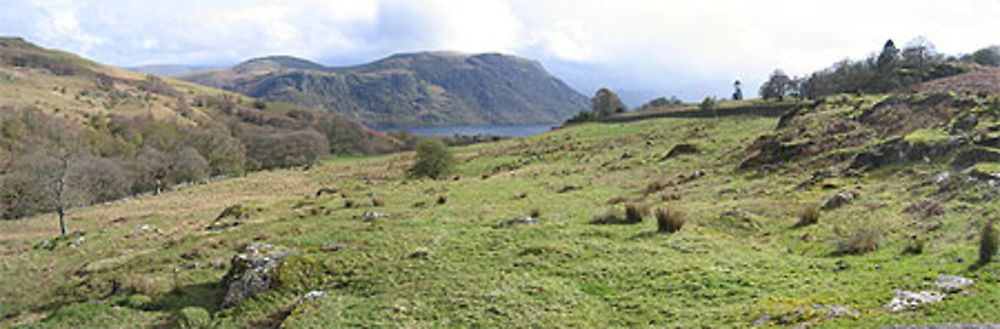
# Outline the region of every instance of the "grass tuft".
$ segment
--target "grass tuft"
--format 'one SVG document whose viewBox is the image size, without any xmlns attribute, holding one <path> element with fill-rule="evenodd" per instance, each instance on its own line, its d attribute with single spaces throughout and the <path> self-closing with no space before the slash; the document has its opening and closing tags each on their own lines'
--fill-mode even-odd
<svg viewBox="0 0 1000 329">
<path fill-rule="evenodd" d="M 679 231 L 684 226 L 687 221 L 686 214 L 670 206 L 665 206 L 657 208 L 654 212 L 654 215 L 657 221 L 657 232 L 672 233 Z"/>
<path fill-rule="evenodd" d="M 998 244 L 994 226 L 995 219 L 989 218 L 984 224 L 981 230 L 980 235 L 979 257 L 978 262 L 981 265 L 989 263 L 997 252 Z"/>
</svg>

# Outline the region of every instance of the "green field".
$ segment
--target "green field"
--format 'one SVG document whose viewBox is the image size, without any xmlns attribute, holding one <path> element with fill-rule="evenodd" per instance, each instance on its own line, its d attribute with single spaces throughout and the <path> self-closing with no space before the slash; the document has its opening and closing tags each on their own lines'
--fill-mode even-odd
<svg viewBox="0 0 1000 329">
<path fill-rule="evenodd" d="M 842 170 L 848 163 L 786 165 L 772 171 L 738 170 L 752 141 L 774 132 L 778 117 L 731 116 L 715 118 L 655 119 L 624 123 L 579 125 L 535 136 L 453 149 L 458 159 L 457 178 L 438 181 L 407 179 L 412 153 L 373 157 L 332 159 L 310 168 L 265 172 L 188 187 L 160 195 L 73 210 L 69 226 L 83 234 L 82 244 L 69 246 L 77 237 L 56 242 L 52 251 L 32 247 L 58 233 L 54 215 L 0 224 L 0 326 L 52 328 L 176 326 L 183 307 L 199 306 L 211 313 L 212 326 L 371 327 L 747 327 L 759 319 L 762 326 L 863 327 L 916 323 L 1000 321 L 995 262 L 976 267 L 979 228 L 999 205 L 991 199 L 937 198 L 938 186 L 924 184 L 947 168 L 936 162 L 889 166 L 858 175 L 843 175 L 810 185 L 815 169 Z M 280 287 L 227 309 L 220 308 L 225 288 L 219 283 L 228 269 L 216 267 L 253 242 L 301 251 L 283 262 Z M 977 281 L 973 286 L 942 301 L 897 313 L 883 309 L 896 289 L 928 291 L 939 274 L 961 275 Z M 610 209 L 623 213 L 622 201 L 652 208 L 669 207 L 687 214 L 688 223 L 677 233 L 658 233 L 652 214 L 638 224 L 600 225 L 590 221 Z M 802 209 L 820 205 L 839 191 L 853 191 L 859 198 L 842 207 L 822 212 L 817 225 L 797 226 Z M 252 210 L 246 224 L 220 231 L 205 230 L 221 210 L 231 204 L 245 204 Z M 837 252 L 861 231 L 875 235 L 876 251 L 856 255 Z M 903 210 L 927 199 L 941 199 L 942 214 L 926 215 Z M 540 224 L 498 229 L 498 222 L 537 213 Z M 661 159 L 679 143 L 693 144 L 700 152 Z M 297 305 L 299 297 L 312 290 L 325 291 L 325 297 Z M 825 312 L 824 306 L 843 306 L 853 311 L 839 317 Z M 314 197 L 319 187 L 336 187 L 340 193 Z M 371 221 L 361 220 L 365 211 L 382 215 Z M 919 140 L 939 139 L 925 130 Z M 332 242 L 347 248 L 325 252 Z M 140 231 L 140 225 L 151 225 L 160 231 Z M 370 194 L 385 204 L 374 208 Z M 919 243 L 921 253 L 907 252 Z M 562 192 L 570 184 L 580 188 Z"/>
</svg>

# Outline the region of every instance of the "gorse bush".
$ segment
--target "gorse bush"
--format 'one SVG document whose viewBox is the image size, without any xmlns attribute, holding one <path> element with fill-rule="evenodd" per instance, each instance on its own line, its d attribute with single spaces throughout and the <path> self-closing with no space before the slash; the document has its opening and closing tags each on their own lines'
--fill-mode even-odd
<svg viewBox="0 0 1000 329">
<path fill-rule="evenodd" d="M 455 164 L 455 159 L 445 144 L 439 139 L 427 138 L 418 142 L 415 147 L 416 155 L 416 159 L 412 168 L 410 168 L 410 175 L 415 178 L 421 178 L 425 177 L 433 179 L 438 179 L 444 177 L 453 172 Z"/>
<path fill-rule="evenodd" d="M 656 209 L 654 213 L 657 223 L 657 232 L 671 233 L 679 231 L 685 224 L 687 220 L 686 218 L 686 214 L 669 206 L 664 206 Z"/>
</svg>

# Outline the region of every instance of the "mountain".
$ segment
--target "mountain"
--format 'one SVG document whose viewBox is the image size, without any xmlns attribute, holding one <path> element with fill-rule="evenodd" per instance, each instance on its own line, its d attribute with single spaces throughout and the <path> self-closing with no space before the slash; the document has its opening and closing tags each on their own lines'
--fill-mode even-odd
<svg viewBox="0 0 1000 329">
<path fill-rule="evenodd" d="M 132 67 L 128 67 L 125 69 L 132 71 L 141 73 L 152 74 L 169 77 L 175 77 L 199 71 L 211 69 L 214 67 L 208 66 L 185 65 L 175 64 L 158 64 L 154 65 L 148 65 Z"/>
<path fill-rule="evenodd" d="M 285 56 L 266 57 L 249 60 L 231 68 L 205 71 L 184 75 L 181 79 L 272 101 L 282 101 L 338 113 L 371 126 L 416 126 L 449 125 L 558 123 L 590 106 L 588 99 L 548 73 L 538 62 L 503 54 L 481 54 L 471 55 L 449 52 L 421 52 L 395 55 L 371 63 L 348 67 L 326 67 L 306 60 Z"/>
</svg>

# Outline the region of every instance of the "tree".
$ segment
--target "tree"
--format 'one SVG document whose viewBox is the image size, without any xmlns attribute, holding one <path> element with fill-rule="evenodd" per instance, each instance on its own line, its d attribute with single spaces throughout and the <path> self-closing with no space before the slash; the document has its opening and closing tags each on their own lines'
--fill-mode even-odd
<svg viewBox="0 0 1000 329">
<path fill-rule="evenodd" d="M 743 98 L 743 94 L 741 88 L 741 84 L 740 80 L 736 79 L 733 85 L 735 90 L 732 97 L 733 100 L 742 100 Z"/>
<path fill-rule="evenodd" d="M 882 50 L 877 59 L 876 64 L 879 72 L 886 73 L 891 72 L 899 58 L 900 52 L 898 48 L 894 44 L 893 40 L 889 39 L 884 45 Z"/>
<path fill-rule="evenodd" d="M 971 56 L 971 60 L 976 63 L 981 65 L 988 66 L 1000 66 L 1000 46 L 993 46 L 977 50 Z"/>
<path fill-rule="evenodd" d="M 159 195 L 167 184 L 166 180 L 169 175 L 169 157 L 163 152 L 147 145 L 141 149 L 137 155 L 135 160 L 132 164 L 131 172 L 133 176 L 133 193 L 140 193 L 148 191 L 153 191 L 154 195 Z"/>
<path fill-rule="evenodd" d="M 190 182 L 196 182 L 203 181 L 208 178 L 209 172 L 209 163 L 200 155 L 198 151 L 191 147 L 186 147 L 173 154 L 170 161 L 169 169 L 170 181 L 175 183 Z"/>
<path fill-rule="evenodd" d="M 606 88 L 602 88 L 597 91 L 592 101 L 592 111 L 599 116 L 604 117 L 610 116 L 616 113 L 621 113 L 625 112 L 627 108 L 621 100 L 618 95 Z"/>
<path fill-rule="evenodd" d="M 428 177 L 432 179 L 438 179 L 450 174 L 453 170 L 455 163 L 455 159 L 447 147 L 440 139 L 430 138 L 426 138 L 419 141 L 415 147 L 416 155 L 416 161 L 410 169 L 410 175 L 417 178 L 424 177 Z"/>
<path fill-rule="evenodd" d="M 66 213 L 70 206 L 69 189 L 67 182 L 71 153 L 64 148 L 54 150 L 46 149 L 33 152 L 16 160 L 4 177 L 2 186 L 5 193 L 10 193 L 3 196 L 9 205 L 5 217 L 16 218 L 43 212 L 55 210 L 59 217 L 60 231 L 63 235 L 67 234 Z"/>
<path fill-rule="evenodd" d="M 75 158 L 73 164 L 68 168 L 67 179 L 67 184 L 71 187 L 69 195 L 74 204 L 84 205 L 115 200 L 123 197 L 128 194 L 131 183 L 121 166 L 111 159 L 94 157 L 88 155 Z"/>
<path fill-rule="evenodd" d="M 702 102 L 699 104 L 699 108 L 704 111 L 711 110 L 715 108 L 716 104 L 716 99 L 713 97 L 709 96 L 704 98 Z"/>
<path fill-rule="evenodd" d="M 762 98 L 767 99 L 776 99 L 781 100 L 790 92 L 794 90 L 794 84 L 792 79 L 780 69 L 778 69 L 773 72 L 771 76 L 760 88 L 759 92 Z"/>
</svg>

